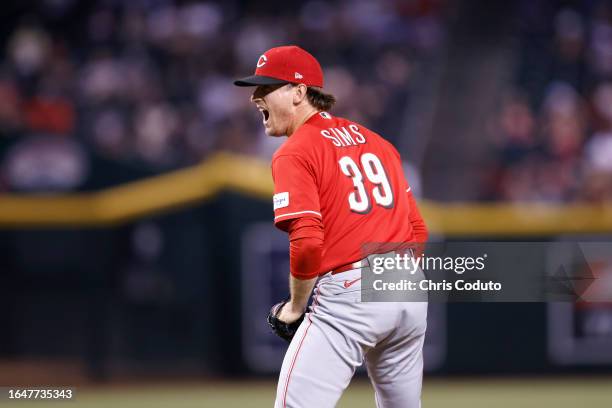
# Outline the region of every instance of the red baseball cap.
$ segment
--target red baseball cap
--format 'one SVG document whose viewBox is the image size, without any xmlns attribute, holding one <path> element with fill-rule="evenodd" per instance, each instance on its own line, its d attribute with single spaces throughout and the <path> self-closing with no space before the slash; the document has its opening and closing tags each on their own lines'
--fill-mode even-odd
<svg viewBox="0 0 612 408">
<path fill-rule="evenodd" d="M 298 46 L 291 45 L 272 48 L 260 56 L 257 62 L 254 75 L 239 79 L 233 82 L 237 86 L 249 86 L 268 85 L 288 83 L 302 83 L 308 86 L 323 87 L 323 74 L 321 66 L 314 56 Z"/>
</svg>

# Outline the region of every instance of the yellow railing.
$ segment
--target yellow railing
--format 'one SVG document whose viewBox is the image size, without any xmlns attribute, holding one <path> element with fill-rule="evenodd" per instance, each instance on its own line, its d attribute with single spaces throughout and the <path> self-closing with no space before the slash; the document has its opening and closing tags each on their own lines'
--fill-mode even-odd
<svg viewBox="0 0 612 408">
<path fill-rule="evenodd" d="M 260 199 L 271 199 L 273 188 L 269 165 L 259 160 L 249 157 L 222 153 L 196 166 L 151 178 L 122 185 L 97 192 L 54 195 L 28 194 L 12 194 L 0 196 L 0 227 L 107 226 L 182 207 L 211 198 L 223 190 L 229 190 Z M 612 233 L 612 206 L 521 204 L 447 204 L 425 201 L 419 204 L 431 232 L 448 236 L 482 235 L 491 236 L 520 236 L 553 235 L 568 233 Z"/>
<path fill-rule="evenodd" d="M 212 158 L 193 167 L 134 182 L 128 183 L 97 192 L 53 195 L 49 194 L 13 194 L 0 196 L 0 225 L 9 226 L 35 226 L 74 225 L 91 226 L 110 225 L 184 206 L 211 198 L 224 189 L 259 198 L 271 198 L 273 187 L 269 166 L 254 158 L 225 154 L 218 154 Z"/>
</svg>

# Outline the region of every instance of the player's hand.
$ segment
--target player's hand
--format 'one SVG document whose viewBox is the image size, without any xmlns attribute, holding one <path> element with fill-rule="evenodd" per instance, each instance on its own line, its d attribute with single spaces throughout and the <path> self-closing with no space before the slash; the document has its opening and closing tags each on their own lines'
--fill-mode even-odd
<svg viewBox="0 0 612 408">
<path fill-rule="evenodd" d="M 291 304 L 286 301 L 277 304 L 272 307 L 267 318 L 267 321 L 274 333 L 288 342 L 291 341 L 300 325 L 305 315 L 304 312 L 295 317 L 296 312 L 289 307 L 286 308 L 283 306 Z M 284 319 L 288 319 L 287 321 L 281 320 L 280 316 Z"/>
<path fill-rule="evenodd" d="M 304 313 L 304 309 L 297 309 L 293 306 L 291 302 L 287 302 L 281 306 L 277 314 L 277 318 L 281 321 L 288 324 L 292 323 L 296 321 L 302 317 Z"/>
</svg>

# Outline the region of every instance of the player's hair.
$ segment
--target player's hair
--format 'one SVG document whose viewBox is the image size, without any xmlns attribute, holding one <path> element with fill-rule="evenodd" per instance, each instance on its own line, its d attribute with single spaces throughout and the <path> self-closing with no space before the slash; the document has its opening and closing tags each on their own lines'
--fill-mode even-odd
<svg viewBox="0 0 612 408">
<path fill-rule="evenodd" d="M 317 109 L 321 111 L 329 111 L 333 107 L 336 102 L 336 98 L 331 94 L 326 93 L 321 90 L 321 88 L 315 87 L 307 87 L 307 98 L 310 104 Z"/>
<path fill-rule="evenodd" d="M 306 96 L 311 105 L 321 111 L 328 111 L 333 107 L 336 102 L 336 98 L 334 95 L 323 92 L 321 88 L 314 86 L 309 86 L 306 92 Z M 291 84 L 291 86 L 296 86 L 296 84 Z"/>
<path fill-rule="evenodd" d="M 314 107 L 320 111 L 329 111 L 333 107 L 336 102 L 336 97 L 330 94 L 323 92 L 321 88 L 317 87 L 307 87 L 307 94 L 306 94 L 308 102 Z M 294 83 L 289 84 L 293 87 L 298 85 Z"/>
</svg>

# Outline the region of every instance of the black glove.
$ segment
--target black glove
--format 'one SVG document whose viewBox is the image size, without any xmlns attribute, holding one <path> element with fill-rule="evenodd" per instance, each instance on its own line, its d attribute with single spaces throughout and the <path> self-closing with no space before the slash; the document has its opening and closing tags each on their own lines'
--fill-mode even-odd
<svg viewBox="0 0 612 408">
<path fill-rule="evenodd" d="M 282 308 L 288 301 L 286 300 L 273 306 L 270 311 L 267 318 L 268 323 L 275 334 L 288 342 L 292 342 L 291 341 L 304 318 L 305 313 L 302 314 L 299 319 L 291 323 L 286 323 L 277 318 Z"/>
</svg>

